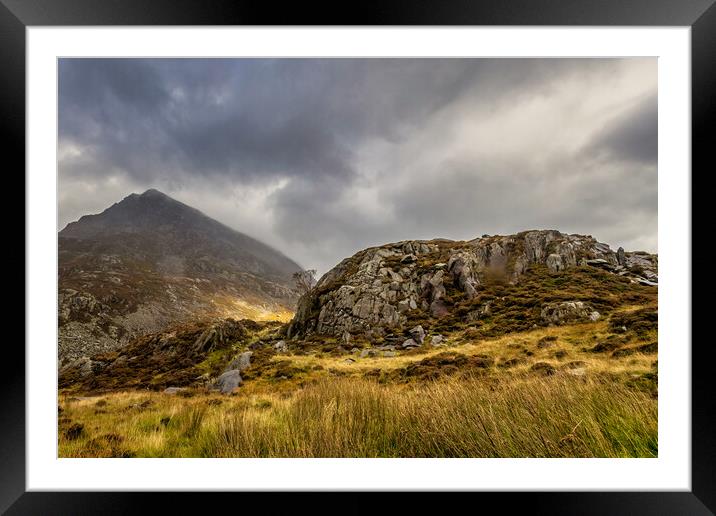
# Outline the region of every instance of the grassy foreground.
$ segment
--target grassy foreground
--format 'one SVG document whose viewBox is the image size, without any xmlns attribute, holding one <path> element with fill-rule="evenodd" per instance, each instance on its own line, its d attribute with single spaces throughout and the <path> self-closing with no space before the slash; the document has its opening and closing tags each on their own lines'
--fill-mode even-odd
<svg viewBox="0 0 716 516">
<path fill-rule="evenodd" d="M 59 457 L 657 457 L 657 400 L 647 392 L 598 376 L 580 377 L 560 373 L 545 377 L 527 375 L 492 381 L 448 378 L 419 384 L 386 384 L 360 377 L 322 379 L 294 392 L 224 397 L 198 391 L 179 396 L 147 392 L 120 392 L 89 398 L 61 397 Z"/>
<path fill-rule="evenodd" d="M 444 332 L 447 344 L 439 347 L 424 345 L 410 351 L 363 353 L 368 347 L 341 352 L 335 339 L 291 343 L 291 350 L 277 354 L 270 345 L 254 349 L 250 367 L 243 371 L 244 384 L 232 395 L 220 395 L 199 386 L 189 387 L 177 394 L 164 394 L 152 381 L 121 387 L 112 384 L 113 376 L 92 390 L 75 383 L 59 391 L 59 457 L 656 457 L 658 452 L 657 398 L 658 394 L 658 335 L 655 305 L 626 305 L 614 311 L 607 320 L 553 327 L 538 327 L 489 337 L 470 327 Z M 273 329 L 268 327 L 258 329 L 185 371 L 189 378 L 204 370 L 216 376 L 230 358 Z M 164 370 L 147 367 L 145 377 L 163 379 Z M 168 354 L 166 362 L 170 365 L 178 359 Z M 124 368 L 136 376 L 138 366 Z"/>
</svg>

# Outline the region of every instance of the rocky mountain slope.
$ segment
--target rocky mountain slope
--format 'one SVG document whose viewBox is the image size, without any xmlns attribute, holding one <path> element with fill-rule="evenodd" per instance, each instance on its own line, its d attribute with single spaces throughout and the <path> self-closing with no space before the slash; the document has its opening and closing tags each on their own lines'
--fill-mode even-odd
<svg viewBox="0 0 716 516">
<path fill-rule="evenodd" d="M 60 369 L 59 387 L 80 386 L 86 391 L 101 390 L 111 390 L 115 388 L 155 389 L 178 388 L 198 383 L 205 383 L 222 372 L 222 359 L 231 356 L 232 350 L 238 345 L 245 344 L 258 333 L 275 331 L 281 324 L 277 322 L 258 322 L 247 320 L 221 319 L 223 320 L 191 322 L 172 326 L 161 331 L 138 337 L 118 350 L 105 352 L 77 359 Z M 247 366 L 250 359 L 246 358 Z"/>
<path fill-rule="evenodd" d="M 232 317 L 257 319 L 281 319 L 289 317 L 297 297 L 290 276 L 301 267 L 276 250 L 248 236 L 233 230 L 198 211 L 156 190 L 149 190 L 141 195 L 132 194 L 99 214 L 85 216 L 65 227 L 58 235 L 59 253 L 59 364 L 114 349 L 145 333 L 156 332 L 173 323 L 210 317 Z"/>
<path fill-rule="evenodd" d="M 655 287 L 658 282 L 658 256 L 640 252 L 625 252 L 621 247 L 617 251 L 589 236 L 564 234 L 553 230 L 525 231 L 507 236 L 485 236 L 469 241 L 432 240 L 428 241 L 406 241 L 366 249 L 344 260 L 320 279 L 315 288 L 299 300 L 297 312 L 288 329 L 288 337 L 304 337 L 312 334 L 342 336 L 346 342 L 354 335 L 366 333 L 379 336 L 398 332 L 412 321 L 465 319 L 474 322 L 493 318 L 492 313 L 503 303 L 505 295 L 494 296 L 494 286 L 500 283 L 502 292 L 509 295 L 507 286 L 519 285 L 526 274 L 548 273 L 536 283 L 542 288 L 552 281 L 550 274 L 557 275 L 563 271 L 602 271 L 621 280 L 615 287 L 625 288 L 629 285 Z M 536 325 L 555 323 L 565 318 L 593 320 L 599 316 L 598 310 L 576 292 L 572 299 L 535 300 L 513 316 Z M 573 284 L 579 284 L 579 277 L 572 277 Z"/>
</svg>

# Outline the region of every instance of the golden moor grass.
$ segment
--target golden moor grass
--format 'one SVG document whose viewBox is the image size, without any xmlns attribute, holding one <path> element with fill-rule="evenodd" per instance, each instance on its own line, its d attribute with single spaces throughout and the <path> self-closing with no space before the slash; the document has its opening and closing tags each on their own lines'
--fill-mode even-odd
<svg viewBox="0 0 716 516">
<path fill-rule="evenodd" d="M 649 393 L 597 375 L 582 378 L 561 371 L 553 376 L 518 375 L 502 381 L 498 378 L 448 379 L 417 384 L 382 384 L 362 377 L 324 378 L 291 393 L 252 395 L 241 393 L 228 397 L 199 393 L 187 398 L 156 393 L 129 392 L 76 401 L 62 398 L 59 429 L 59 457 L 513 457 L 657 457 L 657 401 Z"/>
</svg>

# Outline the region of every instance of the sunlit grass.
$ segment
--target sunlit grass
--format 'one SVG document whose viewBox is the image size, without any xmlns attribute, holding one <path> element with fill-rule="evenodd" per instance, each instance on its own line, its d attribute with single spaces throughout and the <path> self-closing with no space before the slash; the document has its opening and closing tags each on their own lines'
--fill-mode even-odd
<svg viewBox="0 0 716 516">
<path fill-rule="evenodd" d="M 598 378 L 579 378 L 562 373 L 549 377 L 521 376 L 501 381 L 447 379 L 426 384 L 384 385 L 360 377 L 323 380 L 287 395 L 235 396 L 226 398 L 201 393 L 189 398 L 152 393 L 118 393 L 82 401 L 61 400 L 60 457 L 134 456 L 139 457 L 653 457 L 657 455 L 657 402 L 648 393 Z M 71 424 L 83 424 L 81 436 L 69 440 L 64 433 Z M 107 403 L 101 407 L 96 406 L 99 399 Z"/>
<path fill-rule="evenodd" d="M 272 321 L 289 322 L 295 313 L 286 307 L 277 304 L 253 303 L 246 300 L 235 297 L 225 296 L 216 296 L 214 300 L 217 309 L 222 317 L 231 317 L 237 319 L 250 319 L 256 321 Z"/>
<path fill-rule="evenodd" d="M 280 354 L 257 350 L 243 386 L 232 397 L 201 390 L 190 390 L 179 396 L 146 390 L 117 392 L 84 398 L 65 392 L 59 398 L 59 457 L 653 457 L 657 455 L 656 354 L 636 352 L 615 357 L 611 352 L 594 352 L 594 345 L 615 336 L 606 320 L 590 323 L 540 328 L 489 338 L 475 337 L 468 328 L 446 335 L 446 346 L 435 348 L 428 346 L 390 356 L 361 357 L 359 353 L 326 352 L 321 345 Z M 446 352 L 454 354 L 492 357 L 491 365 L 475 370 L 443 369 L 426 363 L 438 380 L 426 380 L 400 372 Z M 617 334 L 620 350 L 637 348 L 658 339 L 656 328 L 638 334 L 631 332 Z M 550 376 L 531 369 L 538 363 L 550 365 Z"/>
</svg>

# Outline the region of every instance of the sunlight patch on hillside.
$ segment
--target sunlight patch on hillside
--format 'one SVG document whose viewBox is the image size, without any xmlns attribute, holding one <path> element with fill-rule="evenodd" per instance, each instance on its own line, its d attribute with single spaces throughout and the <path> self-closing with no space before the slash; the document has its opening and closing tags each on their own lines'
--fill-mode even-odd
<svg viewBox="0 0 716 516">
<path fill-rule="evenodd" d="M 236 298 L 230 298 L 224 307 L 224 316 L 239 319 L 249 319 L 257 321 L 273 321 L 288 322 L 293 318 L 294 312 L 280 306 L 258 305 Z"/>
</svg>

